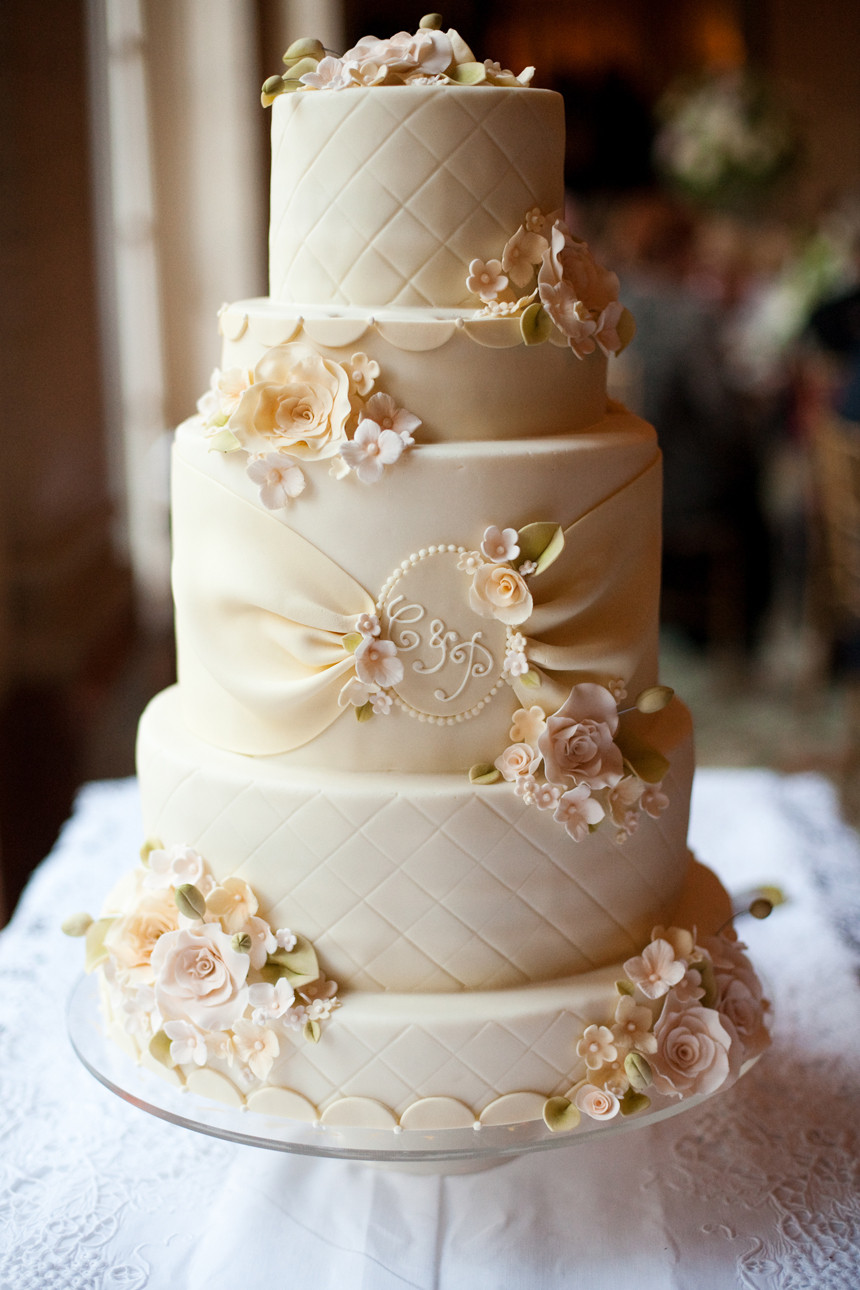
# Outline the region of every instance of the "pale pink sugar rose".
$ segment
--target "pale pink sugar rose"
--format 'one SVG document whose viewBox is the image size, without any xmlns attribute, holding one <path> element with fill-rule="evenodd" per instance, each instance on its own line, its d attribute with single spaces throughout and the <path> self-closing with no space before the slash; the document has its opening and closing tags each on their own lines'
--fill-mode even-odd
<svg viewBox="0 0 860 1290">
<path fill-rule="evenodd" d="M 586 1083 L 579 1087 L 574 1096 L 574 1103 L 581 1112 L 596 1120 L 607 1120 L 613 1118 L 618 1114 L 620 1107 L 619 1098 L 611 1089 L 598 1087 L 592 1084 Z"/>
<path fill-rule="evenodd" d="M 613 1031 L 604 1025 L 591 1025 L 586 1028 L 576 1048 L 577 1053 L 584 1061 L 587 1068 L 592 1071 L 598 1069 L 605 1064 L 616 1062 L 618 1051 L 615 1045 Z"/>
<path fill-rule="evenodd" d="M 248 999 L 246 980 L 249 967 L 249 956 L 236 951 L 231 946 L 231 936 L 212 923 L 167 933 L 157 942 L 152 955 L 156 1004 L 164 1020 L 186 1021 L 202 1030 L 223 1030 L 229 1028 L 244 1012 Z"/>
<path fill-rule="evenodd" d="M 521 227 L 506 244 L 502 257 L 502 267 L 514 284 L 521 288 L 527 286 L 533 279 L 536 265 L 540 264 L 542 258 L 548 247 L 547 241 L 537 233 Z"/>
<path fill-rule="evenodd" d="M 624 970 L 630 981 L 634 983 L 647 998 L 652 999 L 660 998 L 683 979 L 687 969 L 686 962 L 676 959 L 672 944 L 661 938 L 653 941 L 645 948 L 640 956 L 632 957 L 624 963 Z"/>
<path fill-rule="evenodd" d="M 615 1023 L 612 1027 L 612 1032 L 617 1049 L 625 1052 L 633 1050 L 646 1055 L 655 1052 L 658 1043 L 652 1032 L 653 1015 L 649 1007 L 636 1003 L 631 996 L 621 996 L 616 1008 Z"/>
<path fill-rule="evenodd" d="M 275 451 L 306 460 L 316 460 L 334 456 L 346 438 L 345 425 L 352 411 L 349 396 L 349 378 L 342 366 L 321 356 L 300 342 L 270 348 L 254 370 L 254 382 L 242 395 L 228 425 L 242 447 L 250 453 L 263 455 Z"/>
<path fill-rule="evenodd" d="M 495 759 L 494 765 L 501 773 L 504 779 L 509 782 L 514 782 L 522 776 L 532 774 L 539 763 L 539 758 L 532 747 L 525 743 L 519 743 L 508 746 L 500 756 Z"/>
<path fill-rule="evenodd" d="M 279 452 L 273 452 L 250 458 L 246 470 L 249 477 L 260 488 L 260 499 L 267 510 L 277 510 L 284 507 L 304 491 L 306 484 L 305 476 L 299 467 L 287 456 Z"/>
<path fill-rule="evenodd" d="M 582 784 L 563 793 L 554 812 L 554 819 L 563 824 L 567 832 L 575 841 L 580 842 L 588 835 L 590 828 L 600 823 L 605 814 L 603 806 L 591 795 L 591 790 L 587 784 Z"/>
<path fill-rule="evenodd" d="M 179 914 L 171 888 L 142 893 L 133 910 L 114 921 L 105 936 L 104 943 L 118 970 L 130 982 L 150 982 L 153 978 L 151 959 L 154 948 L 162 936 L 179 928 Z"/>
<path fill-rule="evenodd" d="M 508 277 L 503 273 L 501 261 L 494 259 L 485 262 L 479 259 L 474 259 L 469 266 L 469 275 L 467 279 L 467 289 L 486 301 L 493 301 L 508 284 Z"/>
<path fill-rule="evenodd" d="M 760 981 L 740 942 L 722 936 L 704 939 L 704 947 L 712 958 L 718 995 L 718 1008 L 722 1017 L 736 1032 L 744 1050 L 744 1056 L 748 1058 L 759 1054 L 770 1042 L 764 1019 L 767 1007 Z"/>
<path fill-rule="evenodd" d="M 394 430 L 384 430 L 375 422 L 367 418 L 360 421 L 352 440 L 342 444 L 339 449 L 340 455 L 363 483 L 377 482 L 382 476 L 384 467 L 397 461 L 403 452 L 404 444 L 402 437 Z"/>
<path fill-rule="evenodd" d="M 621 752 L 613 740 L 618 724 L 617 705 L 608 690 L 598 684 L 582 683 L 573 687 L 564 705 L 547 720 L 547 727 L 539 740 L 538 746 L 544 758 L 547 778 L 555 782 L 573 779 L 576 784 L 586 784 L 593 790 L 615 786 L 623 776 L 623 760 Z"/>
<path fill-rule="evenodd" d="M 477 569 L 470 589 L 469 598 L 471 607 L 479 616 L 496 619 L 510 626 L 514 626 L 524 622 L 530 617 L 533 609 L 532 595 L 523 579 L 515 570 L 501 564 L 485 564 Z"/>
<path fill-rule="evenodd" d="M 368 399 L 362 415 L 373 421 L 384 430 L 393 430 L 401 436 L 405 448 L 414 442 L 413 433 L 423 424 L 418 417 L 397 406 L 392 396 L 378 391 Z"/>
<path fill-rule="evenodd" d="M 403 663 L 397 656 L 397 651 L 393 642 L 366 636 L 357 648 L 354 655 L 356 671 L 359 681 L 365 684 L 386 688 L 397 684 L 403 679 L 404 671 Z"/>
<path fill-rule="evenodd" d="M 517 529 L 507 528 L 501 530 L 496 526 L 488 526 L 485 530 L 481 544 L 481 550 L 486 559 L 494 563 L 506 563 L 514 560 L 520 552 Z"/>
<path fill-rule="evenodd" d="M 654 1028 L 658 1049 L 649 1058 L 655 1089 L 662 1094 L 681 1097 L 713 1093 L 738 1072 L 740 1064 L 740 1045 L 734 1042 L 717 1011 L 697 1004 L 679 1005 L 670 997 Z"/>
</svg>

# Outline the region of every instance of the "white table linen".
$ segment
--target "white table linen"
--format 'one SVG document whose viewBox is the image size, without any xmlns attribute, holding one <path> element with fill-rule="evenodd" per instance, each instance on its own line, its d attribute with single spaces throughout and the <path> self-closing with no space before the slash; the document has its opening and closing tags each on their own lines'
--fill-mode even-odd
<svg viewBox="0 0 860 1290">
<path fill-rule="evenodd" d="M 763 924 L 746 918 L 740 928 L 775 1002 L 774 1046 L 734 1089 L 675 1119 L 597 1141 L 526 1155 L 484 1172 L 451 1176 L 420 1176 L 239 1146 L 174 1127 L 122 1101 L 96 1082 L 77 1061 L 65 1033 L 65 1003 L 82 964 L 82 944 L 61 936 L 59 922 L 81 908 L 95 912 L 115 877 L 136 862 L 141 826 L 134 780 L 88 785 L 52 854 L 33 877 L 12 923 L 0 935 L 0 1290 L 235 1290 L 239 1286 L 308 1286 L 320 1290 L 555 1290 L 583 1285 L 595 1290 L 633 1284 L 637 1290 L 809 1290 L 854 1290 L 860 1273 L 860 841 L 838 818 L 832 789 L 817 776 L 780 777 L 768 771 L 702 770 L 695 779 L 691 843 L 735 892 L 765 881 L 782 884 L 790 901 Z"/>
</svg>

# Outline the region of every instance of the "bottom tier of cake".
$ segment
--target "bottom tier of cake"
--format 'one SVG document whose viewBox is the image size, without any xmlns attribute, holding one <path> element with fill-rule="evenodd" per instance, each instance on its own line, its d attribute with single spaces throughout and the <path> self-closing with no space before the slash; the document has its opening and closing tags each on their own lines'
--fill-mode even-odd
<svg viewBox="0 0 860 1290">
<path fill-rule="evenodd" d="M 650 1089 L 661 1097 L 682 1098 L 713 1092 L 735 1079 L 743 1063 L 766 1046 L 766 1004 L 752 968 L 727 923 L 732 911 L 725 891 L 710 871 L 694 861 L 671 927 L 654 929 L 652 940 L 630 959 L 572 978 L 510 989 L 434 994 L 353 991 L 334 999 L 296 969 L 284 987 L 279 1017 L 271 974 L 249 988 L 248 952 L 231 945 L 217 896 L 199 920 L 177 887 L 181 928 L 137 930 L 155 946 L 136 976 L 128 964 L 129 918 L 157 918 L 158 894 L 148 897 L 139 879 L 123 884 L 107 905 L 116 912 L 99 920 L 92 948 L 101 974 L 103 1008 L 108 1034 L 134 1058 L 175 1084 L 218 1101 L 292 1119 L 355 1128 L 454 1129 L 474 1124 L 511 1124 L 543 1118 L 567 1128 L 582 1113 L 597 1120 L 646 1108 Z M 307 960 L 292 959 L 292 967 L 313 976 Z"/>
</svg>

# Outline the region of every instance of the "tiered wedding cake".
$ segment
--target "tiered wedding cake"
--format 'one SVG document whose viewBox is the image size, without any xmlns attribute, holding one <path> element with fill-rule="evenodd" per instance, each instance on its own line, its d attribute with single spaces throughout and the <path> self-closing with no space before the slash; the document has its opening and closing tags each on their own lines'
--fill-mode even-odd
<svg viewBox="0 0 860 1290">
<path fill-rule="evenodd" d="M 287 73 L 263 86 L 272 107 L 271 297 L 224 307 L 222 362 L 196 416 L 177 431 L 173 469 L 173 540 L 179 683 L 152 702 L 139 725 L 139 775 L 149 842 L 143 860 L 87 932 L 90 965 L 101 967 L 110 1029 L 119 1041 L 174 1082 L 252 1109 L 342 1125 L 440 1128 L 545 1118 L 552 1128 L 638 1110 L 652 1097 L 715 1091 L 766 1043 L 761 989 L 731 932 L 726 894 L 686 850 L 692 759 L 689 716 L 657 678 L 661 461 L 653 429 L 606 398 L 606 362 L 633 334 L 615 279 L 564 225 L 562 99 L 473 56 L 459 36 L 428 19 L 417 34 L 364 40 L 340 60 L 307 40 L 287 51 Z"/>
</svg>

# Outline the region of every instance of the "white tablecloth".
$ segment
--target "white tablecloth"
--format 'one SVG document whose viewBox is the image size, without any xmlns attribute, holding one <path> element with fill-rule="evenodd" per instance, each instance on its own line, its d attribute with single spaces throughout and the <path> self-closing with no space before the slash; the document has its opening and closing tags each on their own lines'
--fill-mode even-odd
<svg viewBox="0 0 860 1290">
<path fill-rule="evenodd" d="M 0 936 L 0 1289 L 5 1290 L 235 1290 L 239 1287 L 300 1286 L 318 1290 L 558 1290 L 576 1286 L 672 1290 L 727 1290 L 734 1287 L 854 1290 L 860 1279 L 860 843 L 838 819 L 830 786 L 814 776 L 781 778 L 768 771 L 699 771 L 694 794 L 691 843 L 735 891 L 765 881 L 781 883 L 791 900 L 765 923 L 744 920 L 742 934 L 770 985 L 776 1008 L 775 1045 L 738 1086 L 698 1110 L 605 1140 L 522 1156 L 486 1172 L 457 1176 L 417 1176 L 239 1146 L 173 1127 L 119 1100 L 80 1066 L 66 1038 L 64 1012 L 69 988 L 81 970 L 82 945 L 60 935 L 59 923 L 71 911 L 96 908 L 116 875 L 135 864 L 141 831 L 135 784 L 128 781 L 88 785 L 55 850 L 34 877 L 12 923 Z"/>
</svg>

